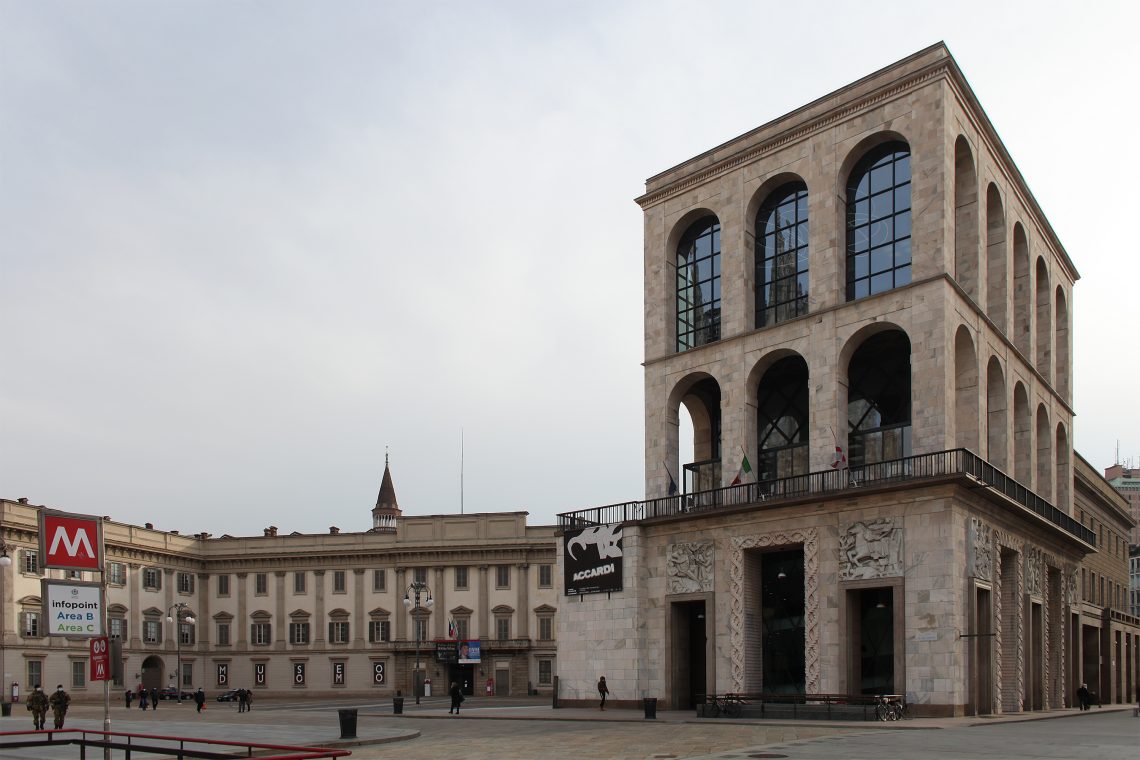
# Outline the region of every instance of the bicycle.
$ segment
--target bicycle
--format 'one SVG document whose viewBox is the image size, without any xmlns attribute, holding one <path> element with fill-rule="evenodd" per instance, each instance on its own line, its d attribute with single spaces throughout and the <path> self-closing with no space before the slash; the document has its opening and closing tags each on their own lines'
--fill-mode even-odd
<svg viewBox="0 0 1140 760">
<path fill-rule="evenodd" d="M 877 719 L 881 721 L 898 721 L 908 716 L 904 695 L 878 695 L 875 708 Z"/>
<path fill-rule="evenodd" d="M 710 701 L 710 707 L 711 717 L 718 717 L 721 715 L 731 718 L 741 717 L 743 710 L 744 700 L 736 694 L 725 694 L 718 697 L 714 696 Z"/>
</svg>

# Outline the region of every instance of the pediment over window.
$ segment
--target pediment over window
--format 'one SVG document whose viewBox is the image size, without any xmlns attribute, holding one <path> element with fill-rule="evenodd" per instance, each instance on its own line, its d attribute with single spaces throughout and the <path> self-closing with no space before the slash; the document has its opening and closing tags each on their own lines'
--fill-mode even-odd
<svg viewBox="0 0 1140 760">
<path fill-rule="evenodd" d="M 42 606 L 42 601 L 40 597 L 32 595 L 28 595 L 20 599 L 18 603 L 25 606 Z"/>
<path fill-rule="evenodd" d="M 503 605 L 499 605 L 493 608 L 491 611 L 494 614 L 514 614 L 514 609 L 508 605 Z"/>
<path fill-rule="evenodd" d="M 547 604 L 544 604 L 537 607 L 532 610 L 537 614 L 551 614 L 556 613 L 557 609 L 554 607 Z"/>
<path fill-rule="evenodd" d="M 272 614 L 264 610 L 258 610 L 250 614 L 251 619 L 257 622 L 269 622 L 272 618 Z"/>
<path fill-rule="evenodd" d="M 342 619 L 346 619 L 350 617 L 350 613 L 346 610 L 342 608 L 337 608 L 327 613 L 330 618 Z"/>
<path fill-rule="evenodd" d="M 374 609 L 368 613 L 371 618 L 385 618 L 390 617 L 391 613 L 386 609 L 378 607 Z"/>
<path fill-rule="evenodd" d="M 216 613 L 213 617 L 214 620 L 219 621 L 231 621 L 234 617 L 230 612 L 222 612 Z"/>
<path fill-rule="evenodd" d="M 108 606 L 108 614 L 113 615 L 124 615 L 128 612 L 128 608 L 124 605 L 116 603 Z"/>
<path fill-rule="evenodd" d="M 461 605 L 450 610 L 449 613 L 453 616 L 459 617 L 464 616 L 469 616 L 473 615 L 473 610 Z"/>
<path fill-rule="evenodd" d="M 164 617 L 164 611 L 156 607 L 151 607 L 146 609 L 142 611 L 143 616 L 148 617 Z"/>
<path fill-rule="evenodd" d="M 298 609 L 288 614 L 291 619 L 306 620 L 311 617 L 311 613 L 302 609 Z"/>
</svg>

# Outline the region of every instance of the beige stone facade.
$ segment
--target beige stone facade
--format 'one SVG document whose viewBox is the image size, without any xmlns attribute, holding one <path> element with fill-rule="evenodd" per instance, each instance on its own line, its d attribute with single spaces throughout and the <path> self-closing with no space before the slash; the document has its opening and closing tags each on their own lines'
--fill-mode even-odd
<svg viewBox="0 0 1140 760">
<path fill-rule="evenodd" d="M 644 211 L 646 501 L 562 515 L 562 526 L 624 522 L 624 590 L 573 601 L 572 614 L 560 615 L 560 697 L 591 701 L 598 675 L 605 675 L 615 699 L 659 698 L 672 707 L 693 707 L 708 693 L 905 694 L 920 714 L 987 714 L 1063 706 L 1075 691 L 1072 584 L 1097 538 L 1074 517 L 1071 385 L 1071 307 L 1076 271 L 946 48 L 938 44 L 649 179 L 639 203 Z M 683 406 L 693 422 L 695 463 L 679 461 L 679 411 Z"/>
<path fill-rule="evenodd" d="M 314 696 L 351 693 L 378 698 L 412 694 L 417 645 L 414 618 L 422 618 L 420 669 L 441 695 L 452 677 L 467 683 L 470 692 L 483 693 L 489 678 L 500 695 L 550 691 L 556 671 L 556 615 L 554 528 L 528 526 L 525 512 L 407 517 L 400 515 L 393 507 L 374 519 L 374 531 L 286 535 L 273 526 L 256 537 L 185 535 L 104 520 L 109 616 L 123 643 L 124 681 L 113 688 L 116 696 L 140 683 L 160 688 L 174 685 L 179 658 L 183 666 L 183 688 L 204 687 L 211 696 L 227 688 L 248 687 L 257 694 Z M 37 567 L 38 506 L 0 499 L 0 537 L 14 563 L 0 569 L 0 659 L 6 690 L 14 680 L 27 692 L 30 680 L 65 685 L 78 700 L 102 698 L 101 684 L 87 681 L 88 641 L 45 635 L 40 583 L 42 577 L 64 578 L 67 571 Z M 481 641 L 482 662 L 463 667 L 436 660 L 436 641 L 447 641 L 452 619 L 464 639 Z M 410 584 L 418 579 L 426 582 L 435 605 L 410 613 L 402 602 Z M 181 647 L 175 642 L 176 626 L 166 618 L 179 603 L 195 622 L 183 628 Z M 83 573 L 83 581 L 99 580 L 97 574 Z"/>
</svg>

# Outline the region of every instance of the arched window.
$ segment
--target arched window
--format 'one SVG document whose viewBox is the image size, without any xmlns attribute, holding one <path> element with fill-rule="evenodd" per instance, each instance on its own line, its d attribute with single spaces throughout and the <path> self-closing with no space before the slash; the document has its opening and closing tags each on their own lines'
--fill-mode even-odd
<svg viewBox="0 0 1140 760">
<path fill-rule="evenodd" d="M 720 225 L 716 217 L 710 215 L 698 221 L 687 230 L 678 247 L 676 255 L 677 283 L 677 350 L 682 351 L 717 341 L 720 335 L 721 289 L 720 274 Z"/>
<path fill-rule="evenodd" d="M 800 181 L 783 185 L 771 194 L 758 212 L 755 231 L 756 249 L 756 326 L 760 327 L 808 313 L 808 198 L 806 185 Z"/>
<path fill-rule="evenodd" d="M 911 388 L 910 341 L 903 332 L 890 331 L 874 335 L 858 348 L 850 362 L 848 376 L 849 464 L 853 467 L 911 456 Z"/>
<path fill-rule="evenodd" d="M 758 431 L 759 457 L 758 482 L 802 474 L 809 472 L 808 430 L 809 414 L 808 369 L 805 361 L 800 357 L 788 357 L 777 362 L 764 375 L 758 387 Z"/>
<path fill-rule="evenodd" d="M 911 176 L 909 147 L 904 143 L 895 141 L 876 147 L 857 164 L 849 179 L 847 187 L 847 301 L 887 291 L 911 282 Z"/>
</svg>

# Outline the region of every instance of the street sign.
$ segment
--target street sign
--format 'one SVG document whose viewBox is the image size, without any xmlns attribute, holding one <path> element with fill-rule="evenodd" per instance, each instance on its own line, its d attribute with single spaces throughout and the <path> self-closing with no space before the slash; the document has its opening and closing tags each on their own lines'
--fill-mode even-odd
<svg viewBox="0 0 1140 760">
<path fill-rule="evenodd" d="M 103 635 L 103 612 L 101 596 L 101 584 L 72 581 L 64 581 L 41 579 L 41 593 L 46 631 L 49 636 L 80 637 L 95 637 Z"/>
<path fill-rule="evenodd" d="M 90 644 L 90 681 L 102 681 L 111 680 L 108 637 L 99 636 L 91 639 Z"/>
<path fill-rule="evenodd" d="M 51 510 L 39 510 L 39 543 L 41 567 L 96 571 L 102 572 L 102 519 L 97 517 L 59 512 Z"/>
</svg>

